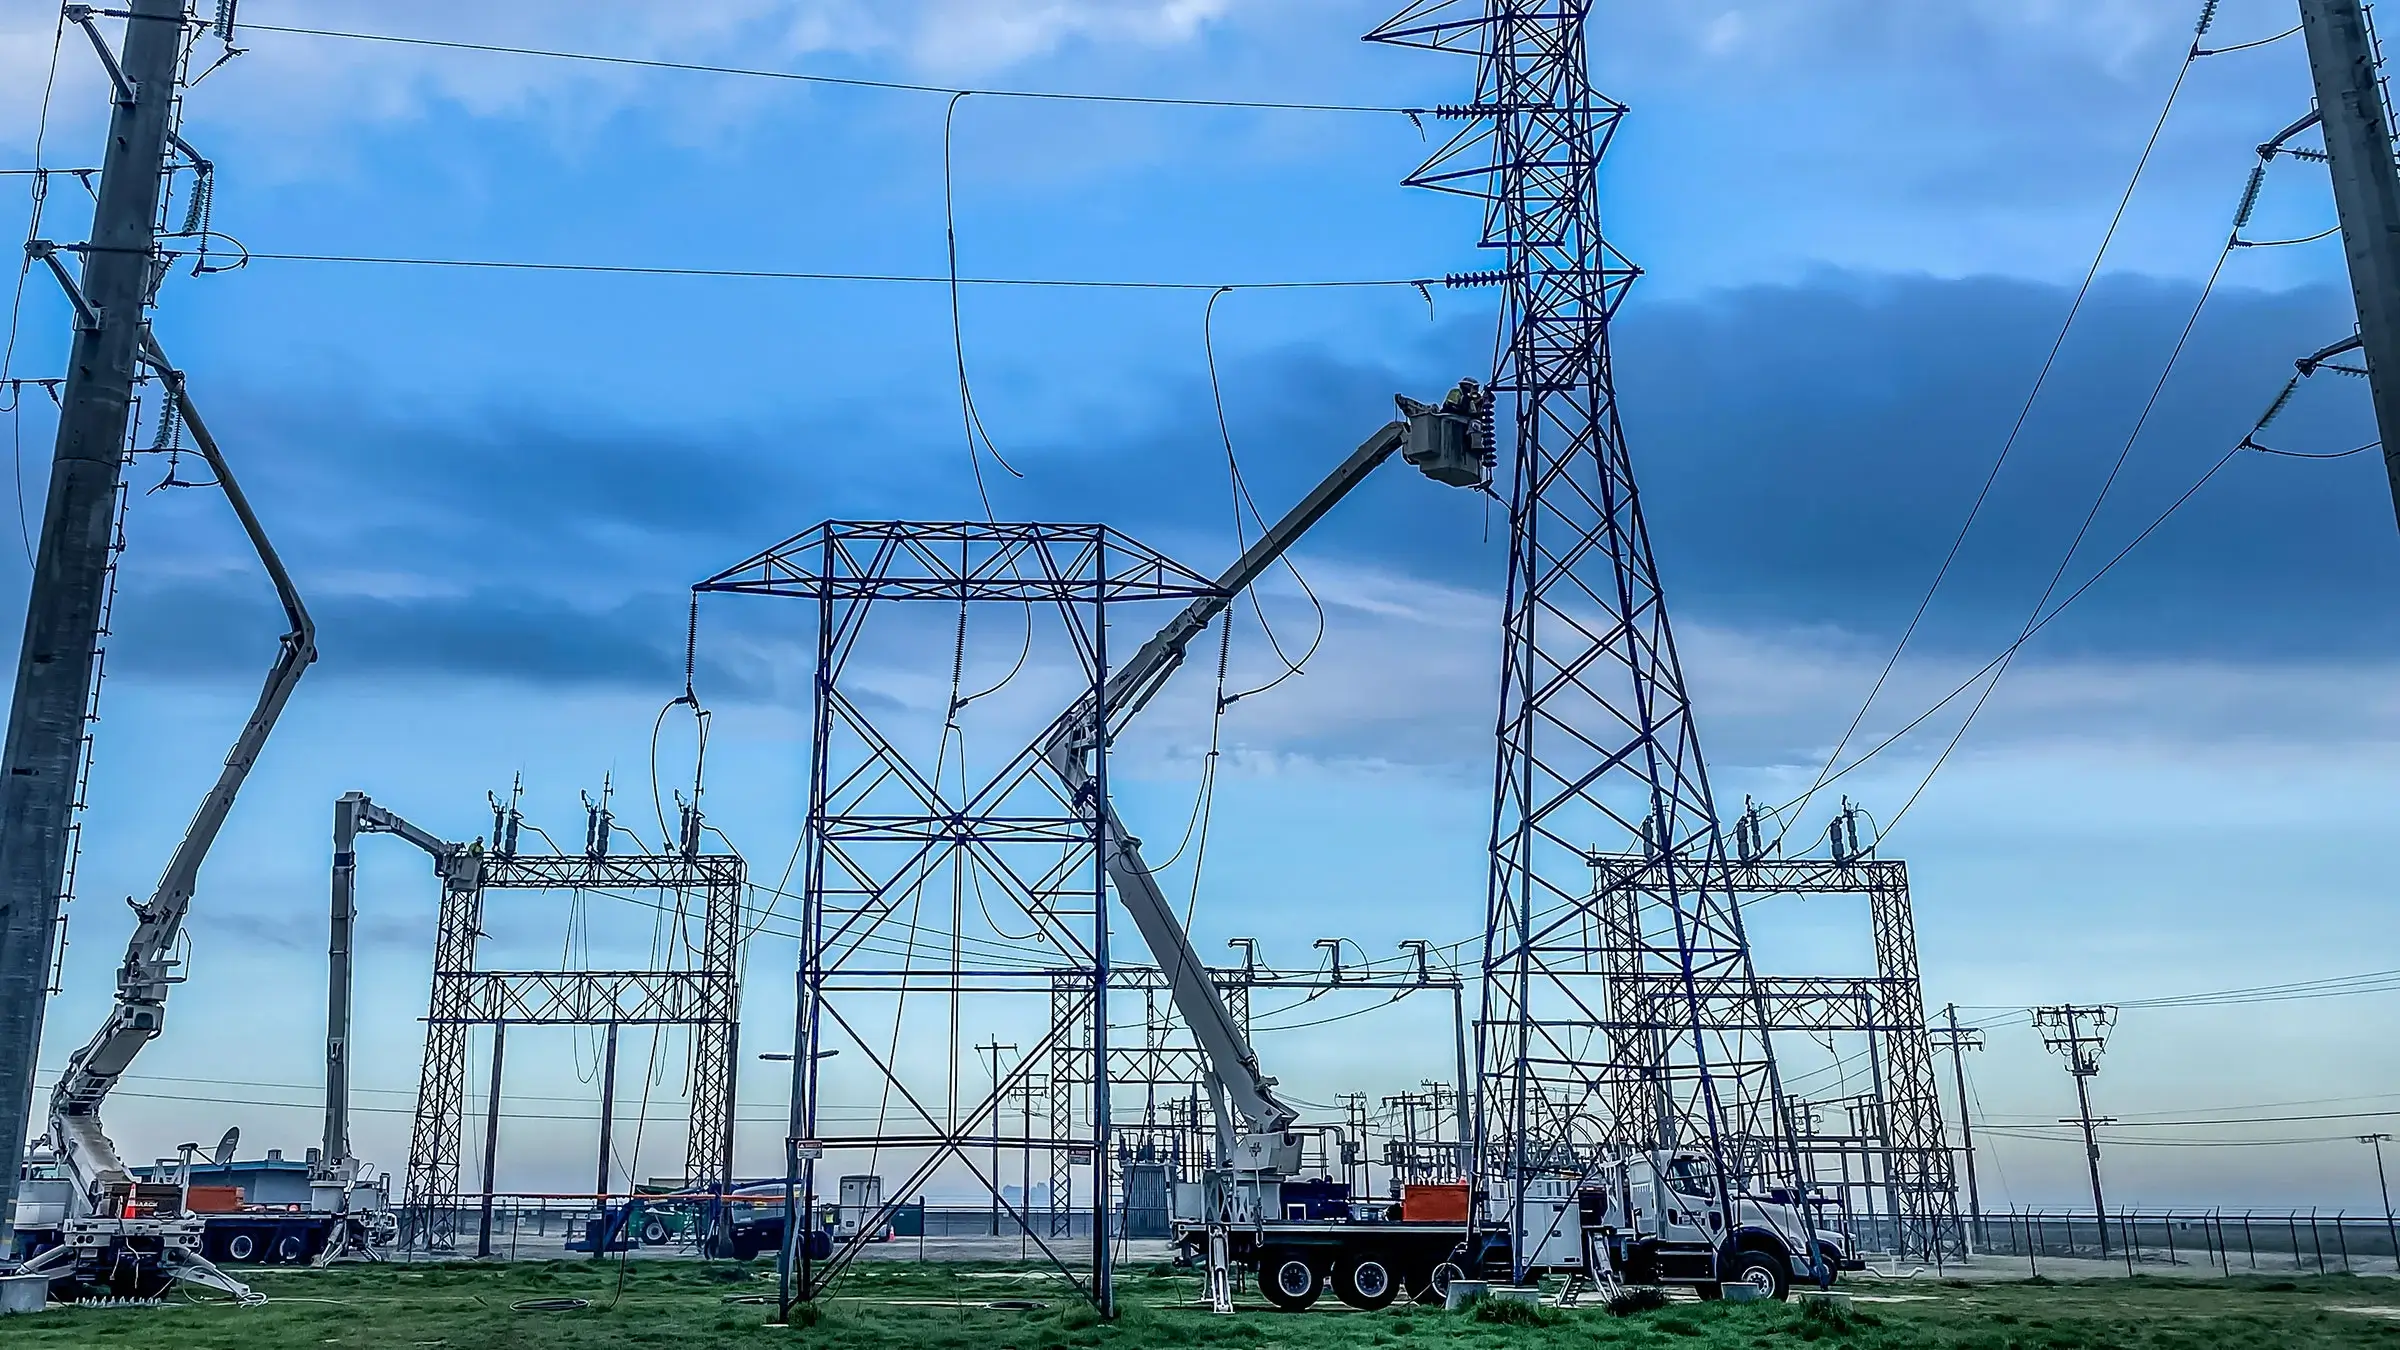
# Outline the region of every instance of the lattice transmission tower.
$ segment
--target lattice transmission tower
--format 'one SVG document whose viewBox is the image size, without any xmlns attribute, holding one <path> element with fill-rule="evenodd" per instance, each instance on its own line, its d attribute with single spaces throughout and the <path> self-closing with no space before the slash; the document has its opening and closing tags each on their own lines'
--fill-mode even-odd
<svg viewBox="0 0 2400 1350">
<path fill-rule="evenodd" d="M 1492 388 L 1514 406 L 1510 552 L 1475 1117 L 1479 1174 L 1514 1214 L 1529 1178 L 1578 1176 L 1606 1149 L 1655 1145 L 1705 1151 L 1721 1161 L 1722 1186 L 1788 1184 L 1797 1174 L 1795 1141 L 1781 1099 L 1760 993 L 1738 907 L 1723 885 L 1726 855 L 1619 417 L 1609 346 L 1610 321 L 1639 272 L 1603 236 L 1597 192 L 1599 163 L 1626 109 L 1593 89 L 1587 64 L 1585 0 L 1421 0 L 1370 33 L 1367 40 L 1475 56 L 1479 70 L 1473 102 L 1436 110 L 1467 125 L 1407 180 L 1484 202 L 1483 247 L 1500 253 L 1499 269 L 1450 277 L 1451 284 L 1499 287 L 1503 345 Z M 1632 895 L 1598 903 L 1588 856 L 1595 849 L 1637 851 L 1655 860 Z M 1655 991 L 1662 976 L 1669 996 L 1628 999 L 1630 989 Z"/>
</svg>

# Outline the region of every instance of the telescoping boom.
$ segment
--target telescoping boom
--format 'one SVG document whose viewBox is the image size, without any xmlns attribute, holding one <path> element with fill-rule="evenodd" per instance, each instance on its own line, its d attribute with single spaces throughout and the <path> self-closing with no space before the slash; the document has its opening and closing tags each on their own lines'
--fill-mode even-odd
<svg viewBox="0 0 2400 1350">
<path fill-rule="evenodd" d="M 1112 737 L 1151 700 L 1184 660 L 1190 643 L 1339 502 L 1396 453 L 1436 482 L 1479 490 L 1489 482 L 1489 396 L 1472 381 L 1464 381 L 1437 406 L 1398 396 L 1399 417 L 1379 429 L 1252 545 L 1217 579 L 1214 591 L 1181 611 L 1109 678 L 1096 704 L 1088 694 L 1057 721 L 1043 742 L 1042 755 L 1073 794 L 1091 790 L 1090 755 L 1104 736 Z M 1198 1042 L 1206 1060 L 1221 1163 L 1236 1172 L 1287 1171 L 1297 1146 L 1289 1132 L 1299 1115 L 1274 1092 L 1276 1080 L 1264 1073 L 1252 1044 L 1224 1002 L 1141 852 L 1139 840 L 1126 831 L 1111 802 L 1098 802 L 1105 865 L 1118 897 L 1169 983 L 1172 1001 Z"/>
</svg>

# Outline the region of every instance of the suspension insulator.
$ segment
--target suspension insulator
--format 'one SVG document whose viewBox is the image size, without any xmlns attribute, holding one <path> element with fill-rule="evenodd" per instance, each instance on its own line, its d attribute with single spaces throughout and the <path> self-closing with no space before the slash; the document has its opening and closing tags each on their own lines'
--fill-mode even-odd
<svg viewBox="0 0 2400 1350">
<path fill-rule="evenodd" d="M 2287 383 L 2258 420 L 2253 432 L 2264 430 L 2285 408 L 2294 396 L 2299 383 L 2299 376 L 2293 376 Z"/>
<path fill-rule="evenodd" d="M 1443 282 L 1447 288 L 1458 289 L 1504 284 L 1513 279 L 1514 274 L 1506 269 L 1495 269 L 1483 271 L 1458 272 L 1445 274 Z"/>
<path fill-rule="evenodd" d="M 2267 166 L 2263 160 L 2253 168 L 2238 207 L 2234 227 L 2237 232 L 2249 223 L 2262 191 Z"/>
</svg>

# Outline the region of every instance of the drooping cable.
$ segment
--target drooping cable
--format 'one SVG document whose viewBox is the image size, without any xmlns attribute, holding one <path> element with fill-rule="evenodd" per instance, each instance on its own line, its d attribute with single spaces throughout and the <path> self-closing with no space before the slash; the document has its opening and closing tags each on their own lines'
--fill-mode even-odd
<svg viewBox="0 0 2400 1350">
<path fill-rule="evenodd" d="M 999 452 L 982 423 L 974 403 L 964 350 L 956 225 L 953 138 L 956 109 L 968 92 L 954 94 L 945 109 L 942 140 L 943 195 L 949 306 L 961 416 L 975 485 L 988 523 L 993 520 L 993 507 L 981 467 L 982 454 L 987 453 L 1011 477 L 1024 477 Z"/>
<path fill-rule="evenodd" d="M 1918 630 L 1935 597 L 1951 571 L 2018 441 L 2088 298 L 2200 51 L 2196 44 L 2180 64 L 2164 102 L 2070 306 L 1992 464 L 1967 513 L 1901 635 L 1848 726 L 1840 736 L 1809 789 L 1796 800 L 1796 809 L 1804 809 L 1814 794 L 1829 783 L 1844 749 L 1860 728 Z M 2203 34 L 2213 13 L 2205 13 L 2200 24 Z M 1780 831 L 1774 844 L 1781 845 L 1784 836 Z"/>
<path fill-rule="evenodd" d="M 1244 513 L 1264 532 L 1268 526 L 1244 480 L 1231 437 L 1213 344 L 1213 311 L 1218 299 L 1236 288 L 1222 285 L 1210 294 L 1203 315 L 1204 352 L 1216 418 L 1227 463 L 1237 550 L 1247 550 L 1248 539 Z M 1324 606 L 1287 552 L 1280 560 L 1310 602 L 1317 624 L 1309 645 L 1296 661 L 1283 650 L 1254 587 L 1248 589 L 1247 596 L 1272 650 L 1286 669 L 1263 686 L 1227 697 L 1220 692 L 1221 706 L 1272 690 L 1291 677 L 1304 673 L 1304 667 L 1324 641 L 1327 624 Z"/>
<path fill-rule="evenodd" d="M 13 289 L 8 332 L 4 349 L 0 349 L 0 385 L 7 385 L 15 427 L 12 433 L 13 478 L 16 509 L 25 559 L 30 569 L 34 562 L 23 478 L 22 426 L 22 386 L 11 381 L 13 361 L 19 338 L 24 294 L 34 259 L 32 244 L 40 235 L 49 177 L 42 164 L 48 118 L 61 51 L 65 18 L 63 7 L 54 27 L 53 44 L 38 111 L 33 150 L 27 247 L 20 259 L 20 272 Z"/>
</svg>

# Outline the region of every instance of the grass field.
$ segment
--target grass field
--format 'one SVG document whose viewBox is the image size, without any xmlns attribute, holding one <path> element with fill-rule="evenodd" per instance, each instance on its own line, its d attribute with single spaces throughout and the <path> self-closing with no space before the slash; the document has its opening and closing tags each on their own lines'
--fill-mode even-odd
<svg viewBox="0 0 2400 1350">
<path fill-rule="evenodd" d="M 2377 1279 L 2114 1280 L 2056 1284 L 1910 1281 L 1863 1287 L 1846 1316 L 1817 1316 L 1798 1306 L 1682 1303 L 1621 1318 L 1599 1309 L 1544 1313 L 1530 1325 L 1418 1308 L 1359 1313 L 1330 1304 L 1297 1316 L 1248 1305 L 1234 1317 L 1213 1317 L 1197 1306 L 1198 1279 L 1156 1267 L 1120 1273 L 1121 1319 L 1104 1325 L 1055 1278 L 1018 1267 L 876 1263 L 850 1272 L 810 1326 L 771 1327 L 773 1283 L 758 1268 L 657 1261 L 618 1266 L 568 1262 L 491 1266 L 362 1267 L 260 1274 L 254 1283 L 273 1301 L 261 1307 L 180 1304 L 156 1309 L 62 1309 L 0 1320 L 0 1345 L 35 1350 L 112 1346 L 239 1350 L 340 1346 L 442 1350 L 545 1350 L 549 1347 L 806 1345 L 834 1350 L 1067 1350 L 1071 1347 L 1169 1346 L 1197 1350 L 1302 1350 L 1339 1346 L 1441 1350 L 1572 1347 L 1781 1347 L 1964 1348 L 2171 1347 L 2204 1350 L 2400 1347 L 2400 1283 Z M 583 1298 L 593 1306 L 565 1312 L 512 1311 L 515 1302 Z M 1000 1310 L 986 1305 L 1017 1300 L 1043 1306 Z"/>
</svg>

